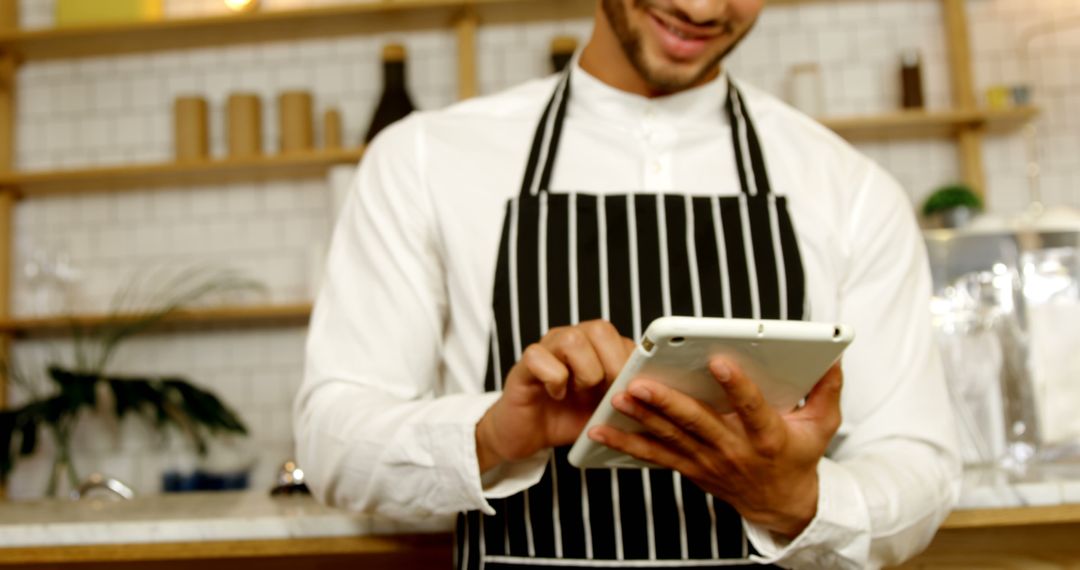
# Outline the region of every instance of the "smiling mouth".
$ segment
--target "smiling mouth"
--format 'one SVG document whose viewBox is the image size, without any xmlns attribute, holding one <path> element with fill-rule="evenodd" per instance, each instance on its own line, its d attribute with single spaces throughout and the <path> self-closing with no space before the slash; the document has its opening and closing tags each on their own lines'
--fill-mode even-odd
<svg viewBox="0 0 1080 570">
<path fill-rule="evenodd" d="M 698 60 L 709 52 L 711 46 L 715 45 L 723 35 L 724 26 L 720 24 L 700 25 L 687 22 L 668 13 L 659 10 L 651 9 L 645 13 L 648 17 L 660 50 L 669 61 L 678 63 L 693 62 Z"/>
<path fill-rule="evenodd" d="M 707 41 L 721 36 L 725 31 L 724 26 L 712 26 L 720 29 L 709 29 L 707 28 L 685 23 L 665 13 L 662 13 L 656 10 L 650 10 L 649 15 L 658 25 L 664 28 L 673 35 L 683 40 L 700 41 Z"/>
</svg>

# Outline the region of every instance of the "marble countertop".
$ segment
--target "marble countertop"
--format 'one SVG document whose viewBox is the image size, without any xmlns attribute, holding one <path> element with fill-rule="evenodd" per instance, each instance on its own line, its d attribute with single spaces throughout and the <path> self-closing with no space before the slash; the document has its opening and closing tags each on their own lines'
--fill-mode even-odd
<svg viewBox="0 0 1080 570">
<path fill-rule="evenodd" d="M 0 504 L 0 547 L 25 547 L 180 542 L 261 540 L 446 532 L 451 528 L 452 518 L 437 517 L 409 522 L 396 521 L 376 516 L 355 514 L 322 506 L 308 496 L 271 497 L 265 492 L 219 492 L 148 496 L 128 501 L 101 500 L 20 502 Z"/>
<path fill-rule="evenodd" d="M 1080 504 L 1080 464 L 1066 464 L 1033 466 L 1022 472 L 1011 472 L 996 468 L 970 469 L 965 471 L 961 495 L 957 510 L 971 509 L 1010 508 Z"/>
<path fill-rule="evenodd" d="M 270 540 L 443 532 L 452 529 L 452 516 L 405 522 L 375 516 L 354 514 L 320 505 L 309 496 L 271 497 L 264 492 L 218 492 L 148 496 L 129 501 L 102 500 L 19 502 L 0 504 L 0 547 L 27 547 L 219 541 Z M 958 509 L 976 509 L 1080 504 L 1080 466 L 1067 468 L 1037 468 L 1023 474 L 1009 473 L 994 469 L 966 471 Z"/>
</svg>

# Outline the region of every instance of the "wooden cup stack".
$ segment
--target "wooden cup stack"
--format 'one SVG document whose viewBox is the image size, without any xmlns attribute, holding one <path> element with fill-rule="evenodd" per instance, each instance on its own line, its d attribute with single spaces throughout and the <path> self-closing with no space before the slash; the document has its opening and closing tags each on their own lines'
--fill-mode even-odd
<svg viewBox="0 0 1080 570">
<path fill-rule="evenodd" d="M 208 104 L 205 98 L 194 96 L 177 97 L 174 106 L 174 121 L 175 155 L 177 162 L 194 162 L 206 160 L 209 156 L 208 117 Z"/>
<path fill-rule="evenodd" d="M 323 149 L 341 149 L 343 144 L 342 125 L 342 118 L 339 110 L 332 108 L 325 111 L 323 125 Z"/>
<path fill-rule="evenodd" d="M 233 158 L 247 158 L 262 156 L 262 121 L 261 102 L 258 95 L 247 93 L 237 93 L 229 96 L 227 104 L 228 128 L 228 155 Z"/>
<path fill-rule="evenodd" d="M 280 137 L 280 152 L 284 154 L 297 152 L 310 151 L 313 147 L 312 95 L 308 92 L 302 91 L 283 92 L 278 99 Z"/>
</svg>

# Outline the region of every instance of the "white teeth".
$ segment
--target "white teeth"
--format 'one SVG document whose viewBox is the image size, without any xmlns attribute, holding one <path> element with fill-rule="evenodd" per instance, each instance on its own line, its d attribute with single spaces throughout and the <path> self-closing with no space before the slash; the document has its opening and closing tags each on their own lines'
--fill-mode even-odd
<svg viewBox="0 0 1080 570">
<path fill-rule="evenodd" d="M 667 28 L 671 33 L 682 39 L 688 39 L 688 36 L 679 30 L 669 25 Z"/>
</svg>

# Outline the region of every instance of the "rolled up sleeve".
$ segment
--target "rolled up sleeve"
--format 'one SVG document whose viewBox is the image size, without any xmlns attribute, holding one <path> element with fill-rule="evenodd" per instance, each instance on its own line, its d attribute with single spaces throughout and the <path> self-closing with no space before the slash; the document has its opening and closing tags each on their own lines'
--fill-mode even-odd
<svg viewBox="0 0 1080 570">
<path fill-rule="evenodd" d="M 333 238 L 323 285 L 316 302 L 306 348 L 305 376 L 295 404 L 294 426 L 299 458 L 312 491 L 324 503 L 401 518 L 479 509 L 489 512 L 475 452 L 475 425 L 499 395 L 482 393 L 478 382 L 474 392 L 447 393 L 442 384 L 443 336 L 447 299 L 444 273 L 424 174 L 421 120 L 414 116 L 389 128 L 373 142 L 360 165 Z"/>
</svg>

